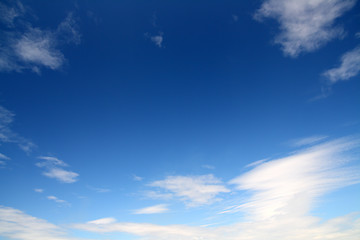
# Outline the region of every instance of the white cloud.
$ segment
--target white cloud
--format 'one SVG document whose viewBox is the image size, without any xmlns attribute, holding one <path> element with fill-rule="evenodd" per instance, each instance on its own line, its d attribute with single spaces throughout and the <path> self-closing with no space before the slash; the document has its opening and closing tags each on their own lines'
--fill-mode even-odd
<svg viewBox="0 0 360 240">
<path fill-rule="evenodd" d="M 275 37 L 275 43 L 280 44 L 285 55 L 296 57 L 302 52 L 312 52 L 326 44 L 328 42 L 336 38 L 341 38 L 344 33 L 343 29 L 339 26 L 334 25 L 335 20 L 341 16 L 355 5 L 356 0 L 300 0 L 265 0 L 260 9 L 256 12 L 255 17 L 256 19 L 261 20 L 265 18 L 271 18 L 275 19 L 279 22 L 281 32 Z"/>
<path fill-rule="evenodd" d="M 173 198 L 173 194 L 171 193 L 165 193 L 157 191 L 145 191 L 144 194 L 145 197 L 149 198 L 154 199 L 169 200 Z"/>
<path fill-rule="evenodd" d="M 253 196 L 245 203 L 238 206 L 238 209 L 245 211 L 252 216 L 259 220 L 269 219 L 275 216 L 303 216 L 310 210 L 316 198 L 332 190 L 359 182 L 360 176 L 358 167 L 348 168 L 341 166 L 350 160 L 349 151 L 354 148 L 358 148 L 360 144 L 358 140 L 344 139 L 332 141 L 321 144 L 296 153 L 288 157 L 274 160 L 261 164 L 252 170 L 230 181 L 231 184 L 235 184 L 238 190 L 247 190 L 252 192 Z"/>
<path fill-rule="evenodd" d="M 89 189 L 99 193 L 104 193 L 111 192 L 111 190 L 106 188 L 101 188 L 89 186 L 87 186 Z"/>
<path fill-rule="evenodd" d="M 214 170 L 215 168 L 215 166 L 204 164 L 206 165 L 202 165 L 202 167 L 207 169 Z"/>
<path fill-rule="evenodd" d="M 27 63 L 35 67 L 40 66 L 44 66 L 54 70 L 58 68 L 63 64 L 64 60 L 63 54 L 55 48 L 55 40 L 50 32 L 43 31 L 39 29 L 34 28 L 30 28 L 21 38 L 17 40 L 13 47 L 14 51 L 16 55 L 22 62 Z"/>
<path fill-rule="evenodd" d="M 10 158 L 5 155 L 1 153 L 0 154 L 0 159 L 6 160 L 10 160 Z"/>
<path fill-rule="evenodd" d="M 34 189 L 34 191 L 40 193 L 44 192 L 44 189 L 43 189 L 38 188 Z"/>
<path fill-rule="evenodd" d="M 150 38 L 150 39 L 154 44 L 160 48 L 161 48 L 164 46 L 162 45 L 163 41 L 163 32 L 159 32 L 159 34 L 157 35 L 151 35 L 148 33 L 145 34 L 146 37 Z"/>
<path fill-rule="evenodd" d="M 133 175 L 133 180 L 136 181 L 141 181 L 144 179 L 142 177 L 135 175 Z"/>
<path fill-rule="evenodd" d="M 5 13 L 0 19 L 0 21 L 7 25 L 7 29 L 1 32 L 3 39 L 2 44 L 0 44 L 0 71 L 22 71 L 26 69 L 30 69 L 35 72 L 39 73 L 41 68 L 45 67 L 53 70 L 58 69 L 64 64 L 65 59 L 62 53 L 59 49 L 59 46 L 70 43 L 80 44 L 80 36 L 77 25 L 72 13 L 69 13 L 65 19 L 60 23 L 56 30 L 44 30 L 38 27 L 33 27 L 26 16 L 27 9 L 18 1 L 15 1 L 8 5 L 2 4 L 0 6 L 0 13 Z M 21 19 L 21 21 L 14 21 L 17 19 Z"/>
<path fill-rule="evenodd" d="M 67 165 L 66 163 L 59 159 L 54 157 L 50 157 L 42 156 L 37 158 L 44 160 L 44 161 L 36 163 L 36 167 L 37 166 L 41 168 L 45 168 L 45 170 L 42 175 L 48 176 L 47 177 L 56 179 L 61 182 L 66 183 L 72 183 L 78 181 L 77 176 L 78 178 L 79 174 L 71 171 L 65 170 L 61 167 L 66 167 Z"/>
<path fill-rule="evenodd" d="M 172 225 L 164 226 L 152 224 L 144 223 L 130 223 L 114 222 L 115 219 L 111 218 L 112 222 L 108 224 L 96 224 L 97 220 L 84 224 L 77 224 L 73 225 L 74 228 L 87 231 L 94 232 L 104 233 L 111 232 L 123 232 L 139 236 L 146 237 L 146 239 L 174 239 L 178 240 L 201 239 L 209 239 L 213 234 L 205 232 L 204 229 L 200 229 L 196 227 L 192 227 L 181 225 Z M 197 238 L 197 236 L 201 236 L 201 238 Z"/>
<path fill-rule="evenodd" d="M 220 199 L 215 197 L 221 193 L 225 193 L 231 191 L 222 185 L 221 186 L 221 181 L 213 176 L 214 175 L 208 174 L 210 175 L 192 176 L 169 176 L 163 180 L 153 182 L 148 186 L 158 187 L 171 192 L 175 196 L 180 197 L 181 200 L 185 201 L 188 206 L 197 206 L 201 205 L 210 204 Z"/>
<path fill-rule="evenodd" d="M 116 222 L 116 219 L 112 218 L 101 218 L 103 219 L 99 219 L 87 222 L 90 224 L 100 225 L 109 224 Z"/>
<path fill-rule="evenodd" d="M 305 138 L 297 139 L 290 141 L 290 144 L 295 147 L 300 147 L 314 144 L 326 139 L 327 137 L 328 136 L 319 135 L 315 135 L 313 136 L 307 137 Z"/>
<path fill-rule="evenodd" d="M 67 238 L 64 230 L 59 227 L 44 220 L 33 217 L 22 212 L 16 209 L 8 207 L 0 206 L 0 236 L 7 238 L 25 240 L 69 240 L 74 238 Z"/>
<path fill-rule="evenodd" d="M 97 220 L 82 224 L 74 224 L 74 228 L 86 231 L 101 233 L 122 232 L 142 237 L 148 240 L 164 240 L 170 239 L 183 240 L 196 239 L 217 240 L 221 239 L 226 240 L 276 240 L 280 239 L 289 240 L 305 239 L 310 240 L 335 240 L 340 239 L 357 240 L 360 235 L 360 213 L 354 213 L 325 220 L 310 215 L 316 199 L 332 190 L 359 182 L 360 177 L 359 168 L 350 165 L 352 160 L 359 160 L 358 152 L 360 145 L 359 139 L 351 138 L 343 138 L 331 141 L 294 153 L 287 157 L 261 163 L 254 168 L 242 175 L 233 179 L 231 183 L 236 185 L 239 191 L 250 191 L 250 198 L 244 204 L 240 203 L 232 214 L 240 214 L 236 211 L 242 211 L 246 214 L 235 215 L 233 219 L 239 219 L 235 223 L 216 227 L 180 225 L 159 225 L 143 223 L 134 223 L 118 222 L 113 218 L 109 221 L 99 221 L 104 224 L 95 224 Z M 229 215 L 224 215 L 226 219 Z"/>
<path fill-rule="evenodd" d="M 60 199 L 55 196 L 47 196 L 47 199 L 51 200 L 57 203 L 65 205 L 70 205 L 67 201 Z"/>
<path fill-rule="evenodd" d="M 77 181 L 77 177 L 80 175 L 77 173 L 65 170 L 61 168 L 58 168 L 54 167 L 56 168 L 51 168 L 44 172 L 43 174 L 48 177 L 50 178 L 54 178 L 62 182 L 67 183 L 72 183 Z"/>
<path fill-rule="evenodd" d="M 329 84 L 333 84 L 339 81 L 347 80 L 359 74 L 360 70 L 360 46 L 358 46 L 352 50 L 345 53 L 341 58 L 341 62 L 339 66 L 326 71 L 322 74 L 328 79 L 329 83 Z"/>
<path fill-rule="evenodd" d="M 154 214 L 168 212 L 169 210 L 166 204 L 158 204 L 153 206 L 147 207 L 140 209 L 135 210 L 134 213 L 135 214 Z"/>
<path fill-rule="evenodd" d="M 14 119 L 15 114 L 14 114 L 5 108 L 1 106 L 0 107 L 0 142 L 17 144 L 19 148 L 23 150 L 24 152 L 29 153 L 33 150 L 32 149 L 36 147 L 36 145 L 30 141 L 20 136 L 11 129 L 10 127 Z M 0 58 L 1 60 L 1 55 Z"/>
</svg>

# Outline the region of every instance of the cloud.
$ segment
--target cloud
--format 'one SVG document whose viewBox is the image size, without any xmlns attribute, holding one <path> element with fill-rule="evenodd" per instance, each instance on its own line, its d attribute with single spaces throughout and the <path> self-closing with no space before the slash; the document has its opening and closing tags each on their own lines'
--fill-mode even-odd
<svg viewBox="0 0 360 240">
<path fill-rule="evenodd" d="M 139 236 L 146 237 L 146 239 L 174 239 L 178 240 L 187 239 L 211 239 L 206 237 L 211 237 L 211 234 L 204 231 L 196 227 L 192 227 L 181 225 L 172 225 L 164 226 L 152 224 L 144 223 L 129 223 L 115 222 L 116 220 L 111 218 L 111 223 L 107 224 L 97 224 L 96 222 L 103 219 L 96 220 L 83 224 L 74 224 L 73 227 L 77 229 L 93 232 L 103 233 L 112 232 L 123 232 Z M 204 237 L 206 238 L 195 238 L 198 236 Z"/>
<path fill-rule="evenodd" d="M 97 220 L 80 224 L 75 224 L 71 227 L 85 231 L 101 233 L 122 232 L 142 237 L 148 240 L 158 240 L 173 239 L 180 240 L 199 239 L 216 240 L 220 239 L 227 240 L 261 240 L 265 239 L 270 240 L 282 239 L 287 240 L 296 240 L 300 239 L 315 240 L 323 239 L 334 240 L 340 239 L 357 240 L 360 233 L 360 213 L 353 213 L 325 220 L 311 215 L 311 211 L 319 197 L 333 190 L 353 184 L 359 183 L 360 175 L 358 165 L 353 165 L 353 160 L 359 161 L 359 154 L 360 140 L 356 138 L 343 138 L 330 141 L 293 153 L 286 157 L 260 163 L 254 168 L 230 181 L 241 192 L 247 191 L 251 196 L 242 203 L 239 203 L 232 213 L 237 220 L 232 224 L 217 226 L 161 225 L 141 223 L 118 222 L 113 218 L 109 221 Z M 224 217 L 228 219 L 229 215 L 225 214 Z M 99 221 L 103 224 L 95 224 Z"/>
<path fill-rule="evenodd" d="M 133 180 L 136 181 L 141 181 L 144 179 L 142 177 L 135 175 L 133 175 Z"/>
<path fill-rule="evenodd" d="M 316 50 L 335 38 L 341 38 L 344 34 L 342 27 L 335 25 L 335 20 L 341 16 L 355 5 L 356 0 L 334 0 L 330 1 L 326 0 L 266 0 L 257 11 L 255 15 L 255 19 L 260 20 L 267 18 L 274 18 L 280 25 L 280 32 L 275 38 L 275 43 L 280 45 L 285 55 L 292 57 L 296 57 L 303 52 L 311 52 Z"/>
<path fill-rule="evenodd" d="M 351 78 L 359 74 L 360 70 L 360 46 L 358 46 L 352 50 L 345 53 L 341 58 L 341 62 L 339 66 L 335 68 L 330 69 L 324 72 L 323 75 L 328 79 L 328 83 L 331 85 L 339 81 L 349 80 Z"/>
<path fill-rule="evenodd" d="M 55 196 L 47 196 L 47 199 L 54 201 L 57 203 L 65 205 L 70 205 L 67 201 L 60 199 Z"/>
<path fill-rule="evenodd" d="M 327 138 L 327 136 L 318 135 L 314 135 L 314 136 L 307 137 L 305 138 L 297 139 L 290 141 L 290 144 L 295 147 L 300 147 L 314 144 L 319 142 Z"/>
<path fill-rule="evenodd" d="M 80 175 L 79 174 L 71 171 L 65 170 L 62 168 L 68 166 L 66 163 L 59 159 L 54 157 L 40 156 L 39 159 L 44 160 L 44 161 L 36 163 L 36 167 L 37 166 L 41 168 L 45 168 L 45 170 L 42 175 L 48 176 L 47 177 L 56 179 L 61 182 L 66 183 L 73 183 L 79 180 L 76 178 Z"/>
<path fill-rule="evenodd" d="M 111 192 L 111 190 L 106 188 L 100 188 L 89 186 L 87 186 L 89 189 L 99 193 L 104 193 Z"/>
<path fill-rule="evenodd" d="M 220 180 L 209 174 L 210 175 L 192 176 L 168 176 L 166 179 L 153 182 L 148 185 L 154 187 L 158 187 L 170 192 L 175 196 L 186 202 L 187 205 L 192 207 L 197 206 L 209 204 L 221 199 L 215 197 L 221 193 L 225 193 L 231 191 L 222 185 Z"/>
<path fill-rule="evenodd" d="M 135 210 L 134 213 L 135 214 L 154 214 L 168 212 L 169 210 L 166 204 L 158 204 L 153 206 L 147 207 L 140 209 Z"/>
<path fill-rule="evenodd" d="M 43 189 L 38 188 L 34 189 L 34 191 L 40 193 L 44 192 L 44 189 Z"/>
<path fill-rule="evenodd" d="M 234 22 L 238 22 L 239 18 L 238 15 L 233 14 L 232 17 L 232 18 Z"/>
<path fill-rule="evenodd" d="M 44 220 L 36 218 L 26 214 L 19 210 L 12 208 L 8 207 L 0 206 L 0 235 L 6 238 L 26 240 L 68 240 L 73 239 L 66 237 L 65 231 L 59 227 Z"/>
<path fill-rule="evenodd" d="M 7 5 L 3 4 L 0 5 L 0 12 L 6 13 L 0 20 L 4 24 L 8 27 L 2 31 L 3 38 L 0 47 L 0 71 L 7 71 L 5 72 L 15 71 L 20 72 L 26 69 L 30 69 L 35 72 L 39 73 L 42 67 L 48 68 L 54 70 L 58 69 L 65 63 L 65 59 L 59 47 L 69 43 L 80 44 L 80 36 L 77 25 L 72 13 L 69 13 L 65 19 L 60 23 L 56 30 L 44 30 L 38 27 L 33 27 L 26 16 L 27 9 L 19 2 L 15 1 Z"/>
<path fill-rule="evenodd" d="M 360 176 L 358 167 L 343 167 L 351 158 L 351 150 L 360 146 L 359 140 L 354 140 L 345 138 L 328 142 L 309 148 L 287 157 L 270 161 L 260 165 L 248 172 L 230 181 L 231 184 L 235 184 L 238 190 L 246 190 L 253 193 L 252 197 L 244 203 L 239 205 L 237 209 L 246 212 L 256 219 L 264 220 L 272 218 L 276 216 L 290 216 L 288 217 L 302 216 L 309 212 L 315 200 L 320 196 L 332 190 L 359 182 Z"/>
<path fill-rule="evenodd" d="M 6 162 L 4 161 L 1 160 L 10 160 L 10 158 L 5 155 L 1 153 L 0 154 L 0 165 L 6 165 Z"/>
<path fill-rule="evenodd" d="M 99 219 L 87 222 L 90 224 L 101 225 L 110 224 L 116 222 L 116 219 L 112 218 L 101 218 L 103 219 Z"/>
<path fill-rule="evenodd" d="M 202 167 L 206 169 L 213 170 L 215 169 L 215 166 L 204 164 L 206 165 L 202 165 Z"/>
<path fill-rule="evenodd" d="M 154 44 L 160 48 L 161 48 L 164 46 L 162 45 L 163 41 L 163 32 L 160 32 L 156 35 L 151 35 L 148 33 L 145 34 L 145 36 L 151 40 Z"/>
<path fill-rule="evenodd" d="M 26 139 L 14 132 L 12 130 L 10 127 L 14 119 L 15 114 L 14 114 L 5 108 L 1 106 L 0 107 L 0 142 L 7 143 L 13 143 L 18 145 L 18 147 L 27 153 L 31 153 L 32 149 L 36 147 L 36 145 L 29 140 Z"/>
</svg>

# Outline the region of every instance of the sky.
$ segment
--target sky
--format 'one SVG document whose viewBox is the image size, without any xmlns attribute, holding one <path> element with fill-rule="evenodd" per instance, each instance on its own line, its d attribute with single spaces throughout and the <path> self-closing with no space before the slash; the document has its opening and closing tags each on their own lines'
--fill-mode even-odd
<svg viewBox="0 0 360 240">
<path fill-rule="evenodd" d="M 84 1 L 68 1 L 1 0 L 0 8 L 0 239 L 39 240 L 169 240 L 270 240 L 327 239 L 358 240 L 360 235 L 360 80 L 360 2 L 355 0 L 159 1 Z"/>
</svg>

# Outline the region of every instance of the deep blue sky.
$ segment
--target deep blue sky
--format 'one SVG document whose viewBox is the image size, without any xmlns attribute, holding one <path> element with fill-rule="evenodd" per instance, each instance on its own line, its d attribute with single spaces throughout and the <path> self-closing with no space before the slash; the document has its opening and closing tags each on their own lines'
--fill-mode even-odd
<svg viewBox="0 0 360 240">
<path fill-rule="evenodd" d="M 153 239 L 193 239 L 197 236 L 212 240 L 221 231 L 215 227 L 235 223 L 242 224 L 250 219 L 265 221 L 267 217 L 257 215 L 262 205 L 255 199 L 257 190 L 266 191 L 256 180 L 245 176 L 265 176 L 271 172 L 268 182 L 274 181 L 273 194 L 283 191 L 301 199 L 301 206 L 310 206 L 301 216 L 308 216 L 311 212 L 325 220 L 359 210 L 352 195 L 360 186 L 354 185 L 330 194 L 328 198 L 319 198 L 325 193 L 358 182 L 358 174 L 346 172 L 344 165 L 358 166 L 360 103 L 359 88 L 360 54 L 359 3 L 350 0 L 333 2 L 308 0 L 303 2 L 275 0 L 256 1 L 56 1 L 23 1 L 0 2 L 1 25 L 0 52 L 0 186 L 1 195 L 0 239 L 32 239 L 15 237 L 16 230 L 4 231 L 3 212 L 18 211 L 59 225 L 69 237 L 60 238 L 47 232 L 25 234 L 46 239 L 69 239 L 73 237 L 100 239 L 129 239 L 138 235 Z M 115 228 L 105 235 L 93 234 L 74 224 L 112 217 L 124 223 L 180 224 L 197 227 L 210 224 L 215 235 L 209 236 L 196 232 L 188 236 L 157 234 L 150 231 L 143 234 L 123 229 L 111 221 L 104 224 Z M 286 212 L 294 202 L 289 198 L 279 198 Z M 136 211 L 150 206 L 158 207 L 145 214 Z M 327 186 L 319 184 L 332 176 L 336 181 Z M 265 160 L 254 168 L 245 166 L 259 160 Z M 229 216 L 219 215 L 224 209 L 234 210 Z M 246 202 L 255 204 L 258 210 L 242 206 Z M 276 161 L 290 161 L 283 169 Z M 289 186 L 276 186 L 278 181 L 289 182 Z M 305 235 L 312 225 L 302 231 L 308 240 L 314 235 Z M 267 202 L 265 191 L 264 203 L 272 207 L 277 204 Z M 197 194 L 208 187 L 210 194 Z M 316 181 L 305 188 L 300 187 L 311 181 Z M 251 235 L 252 239 L 261 239 L 261 235 Z M 313 151 L 319 153 L 311 156 L 304 154 Z M 296 182 L 304 178 L 303 185 Z M 241 212 L 232 208 L 238 205 Z M 56 174 L 53 169 L 64 172 Z M 346 180 L 342 176 L 353 176 Z"/>
</svg>

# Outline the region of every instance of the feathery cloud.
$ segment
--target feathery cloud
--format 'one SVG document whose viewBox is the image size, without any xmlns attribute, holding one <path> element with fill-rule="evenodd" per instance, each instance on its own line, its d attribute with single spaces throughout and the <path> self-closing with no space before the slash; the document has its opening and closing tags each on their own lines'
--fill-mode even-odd
<svg viewBox="0 0 360 240">
<path fill-rule="evenodd" d="M 37 188 L 33 190 L 38 193 L 43 193 L 44 191 L 44 189 Z"/>
<path fill-rule="evenodd" d="M 313 135 L 315 136 L 305 137 L 307 138 L 295 139 L 290 141 L 290 145 L 296 147 L 300 147 L 314 144 L 326 139 L 329 136 L 317 135 Z"/>
<path fill-rule="evenodd" d="M 209 204 L 221 199 L 215 197 L 221 193 L 225 193 L 230 191 L 226 187 L 222 185 L 220 180 L 209 174 L 210 175 L 192 176 L 168 176 L 166 179 L 153 182 L 148 185 L 154 187 L 158 187 L 170 192 L 175 196 L 178 197 L 188 205 L 192 207 L 197 206 Z"/>
<path fill-rule="evenodd" d="M 32 150 L 36 145 L 30 141 L 24 138 L 13 131 L 10 127 L 14 119 L 15 114 L 14 114 L 5 108 L 1 106 L 0 107 L 0 142 L 9 143 L 13 143 L 18 145 L 18 147 L 27 153 L 30 153 Z M 1 60 L 1 55 L 0 58 Z"/>
<path fill-rule="evenodd" d="M 70 205 L 67 201 L 57 198 L 59 197 L 53 196 L 47 196 L 47 199 L 51 200 L 55 202 L 63 205 L 67 205 L 70 206 Z"/>
<path fill-rule="evenodd" d="M 62 168 L 68 166 L 66 163 L 59 159 L 54 157 L 40 156 L 39 159 L 44 160 L 44 161 L 36 163 L 36 167 L 37 166 L 41 168 L 45 168 L 45 170 L 42 175 L 48 176 L 47 177 L 56 179 L 61 182 L 66 183 L 72 183 L 78 181 L 77 176 L 78 178 L 79 174 L 71 171 L 65 170 Z"/>
<path fill-rule="evenodd" d="M 42 240 L 70 240 L 71 238 L 66 237 L 65 231 L 61 228 L 44 220 L 33 217 L 19 210 L 12 208 L 8 207 L 0 206 L 0 235 L 6 238 L 26 240 L 35 240 L 33 239 Z"/>
<path fill-rule="evenodd" d="M 347 80 L 359 74 L 360 70 L 360 45 L 355 48 L 345 53 L 341 58 L 341 62 L 339 66 L 335 68 L 330 69 L 323 73 L 323 75 L 327 78 L 330 85 L 331 85 L 339 81 L 342 81 Z"/>
<path fill-rule="evenodd" d="M 80 44 L 80 36 L 76 21 L 74 20 L 73 13 L 69 13 L 65 19 L 61 22 L 55 30 L 44 30 L 38 27 L 33 27 L 26 16 L 27 10 L 19 1 L 15 1 L 6 5 L 1 3 L 0 8 L 0 12 L 4 15 L 0 18 L 0 22 L 6 25 L 7 29 L 2 31 L 3 38 L 2 44 L 0 46 L 0 71 L 15 71 L 20 72 L 26 69 L 30 69 L 35 72 L 39 73 L 41 68 L 45 67 L 53 70 L 58 69 L 64 64 L 65 59 L 62 53 L 59 49 L 59 46 L 70 43 Z"/>
<path fill-rule="evenodd" d="M 164 47 L 163 46 L 162 44 L 164 39 L 163 36 L 164 35 L 163 32 L 160 32 L 156 35 L 152 35 L 148 33 L 145 34 L 145 36 L 151 40 L 154 44 L 160 48 Z"/>
<path fill-rule="evenodd" d="M 158 225 L 154 224 L 118 222 L 113 218 L 105 221 L 101 219 L 81 224 L 75 224 L 71 227 L 85 231 L 101 233 L 121 232 L 143 237 L 149 240 L 155 240 L 175 239 L 179 240 L 198 239 L 216 240 L 220 239 L 229 240 L 241 240 L 245 239 L 258 240 L 266 239 L 271 240 L 281 239 L 292 240 L 305 239 L 309 240 L 326 239 L 338 239 L 357 240 L 360 233 L 360 216 L 358 212 L 326 220 L 311 216 L 310 211 L 314 206 L 315 200 L 330 191 L 353 184 L 358 183 L 360 179 L 359 168 L 350 165 L 352 160 L 359 160 L 358 151 L 360 144 L 360 140 L 355 138 L 343 138 L 316 145 L 294 153 L 290 156 L 261 163 L 254 168 L 230 181 L 240 191 L 250 191 L 250 198 L 236 206 L 232 214 L 237 214 L 239 210 L 245 213 L 245 218 L 232 224 L 215 227 L 203 226 L 173 225 Z"/>
<path fill-rule="evenodd" d="M 341 16 L 355 5 L 356 0 L 334 0 L 330 1 L 326 0 L 266 0 L 257 11 L 255 15 L 255 19 L 260 20 L 267 18 L 273 18 L 279 22 L 281 31 L 275 38 L 275 43 L 281 45 L 284 54 L 292 57 L 296 57 L 302 52 L 311 52 L 316 50 L 335 38 L 341 38 L 344 34 L 342 27 L 335 25 L 335 20 Z"/>
<path fill-rule="evenodd" d="M 147 207 L 140 209 L 135 210 L 134 213 L 135 214 L 154 214 L 168 212 L 169 210 L 166 204 L 158 204 L 153 206 Z"/>
</svg>

